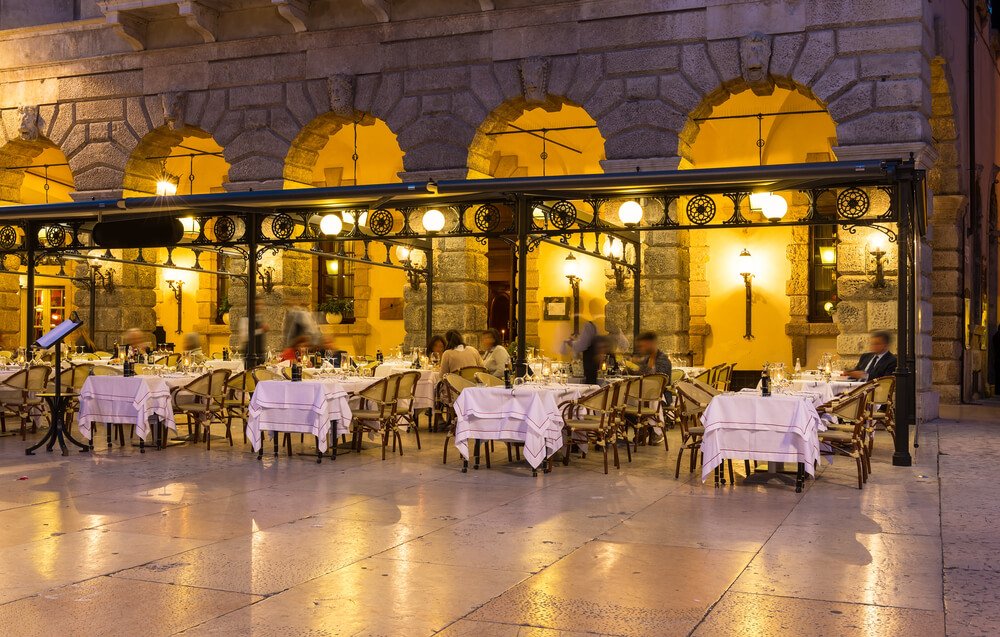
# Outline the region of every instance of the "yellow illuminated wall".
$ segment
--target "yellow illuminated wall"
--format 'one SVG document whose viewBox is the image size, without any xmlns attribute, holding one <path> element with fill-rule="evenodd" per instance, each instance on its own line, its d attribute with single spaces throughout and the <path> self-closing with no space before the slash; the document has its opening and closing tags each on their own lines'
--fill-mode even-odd
<svg viewBox="0 0 1000 637">
<path fill-rule="evenodd" d="M 740 369 L 751 369 L 768 362 L 792 363 L 791 341 L 784 331 L 791 315 L 785 286 L 792 266 L 785 253 L 792 236 L 789 228 L 762 229 L 714 229 L 706 231 L 709 259 L 705 270 L 710 291 L 706 303 L 706 321 L 711 327 L 711 335 L 707 337 L 705 363 L 709 365 L 735 361 Z M 833 159 L 832 148 L 835 144 L 835 126 L 829 115 L 823 112 L 760 119 L 760 132 L 765 142 L 763 164 L 801 163 L 819 158 Z M 758 118 L 751 117 L 702 122 L 691 151 L 693 168 L 758 165 Z M 795 91 L 776 89 L 772 96 L 760 97 L 748 91 L 736 95 L 714 109 L 712 116 L 819 110 L 818 104 L 808 97 Z M 736 257 L 745 246 L 753 256 L 758 272 L 753 281 L 753 340 L 744 340 L 745 292 Z M 828 337 L 810 337 L 807 342 L 808 363 L 835 347 Z"/>
<path fill-rule="evenodd" d="M 565 259 L 570 252 L 553 245 L 542 244 L 536 249 L 538 253 L 539 285 L 537 299 L 539 322 L 539 343 L 533 344 L 541 348 L 545 356 L 558 357 L 563 343 L 572 334 L 572 315 L 569 321 L 544 321 L 544 298 L 556 296 L 572 297 L 570 285 L 563 273 Z M 581 279 L 580 291 L 581 303 L 581 326 L 588 320 L 592 320 L 602 333 L 604 329 L 604 315 L 606 282 L 605 263 L 601 260 L 579 253 L 572 253 L 576 258 L 577 266 Z"/>
</svg>

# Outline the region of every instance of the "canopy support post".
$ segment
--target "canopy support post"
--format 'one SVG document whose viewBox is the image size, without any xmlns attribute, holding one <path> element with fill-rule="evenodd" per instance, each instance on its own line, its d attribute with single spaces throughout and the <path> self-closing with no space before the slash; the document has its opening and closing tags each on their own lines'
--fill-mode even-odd
<svg viewBox="0 0 1000 637">
<path fill-rule="evenodd" d="M 522 195 L 515 195 L 515 214 L 517 226 L 517 299 L 516 303 L 518 332 L 517 339 L 516 366 L 515 370 L 517 376 L 525 376 L 527 368 L 526 351 L 527 291 L 528 230 L 531 222 L 528 198 Z"/>
<path fill-rule="evenodd" d="M 251 212 L 246 216 L 247 248 L 247 266 L 246 293 L 247 307 L 246 311 L 247 319 L 247 336 L 245 356 L 245 369 L 252 370 L 260 359 L 260 352 L 256 352 L 256 335 L 257 327 L 256 304 L 256 293 L 258 265 L 258 243 L 259 221 L 256 215 Z"/>
<path fill-rule="evenodd" d="M 434 264 L 433 247 L 433 238 L 427 241 L 425 252 L 426 256 L 425 297 L 426 312 L 425 319 L 425 346 L 430 344 L 433 333 L 433 288 L 434 284 L 433 273 Z"/>
<path fill-rule="evenodd" d="M 915 275 L 911 253 L 912 244 L 913 192 L 913 174 L 908 172 L 906 177 L 897 182 L 893 187 L 894 205 L 899 212 L 897 248 L 898 252 L 897 353 L 896 385 L 897 399 L 894 445 L 892 464 L 896 466 L 911 466 L 912 462 L 909 446 L 910 425 L 916 415 L 916 390 L 913 373 L 915 362 L 911 337 L 914 311 L 912 286 Z"/>
<path fill-rule="evenodd" d="M 632 336 L 632 345 L 633 351 L 635 351 L 640 332 L 641 298 L 641 273 L 642 269 L 641 254 L 641 240 L 635 242 L 635 253 L 633 277 L 633 287 L 632 310 L 633 317 Z"/>
<path fill-rule="evenodd" d="M 37 237 L 34 223 L 28 220 L 25 224 L 25 234 L 27 266 L 25 296 L 25 325 L 24 344 L 26 356 L 30 361 L 30 347 L 34 341 L 35 297 L 35 246 Z"/>
</svg>

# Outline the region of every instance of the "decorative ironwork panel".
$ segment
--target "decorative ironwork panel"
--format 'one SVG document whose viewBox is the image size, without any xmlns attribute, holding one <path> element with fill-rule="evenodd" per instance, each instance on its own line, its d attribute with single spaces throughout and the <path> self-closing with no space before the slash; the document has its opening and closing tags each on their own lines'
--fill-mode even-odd
<svg viewBox="0 0 1000 637">
<path fill-rule="evenodd" d="M 485 233 L 492 233 L 498 231 L 501 223 L 501 213 L 498 207 L 491 204 L 484 204 L 477 209 L 475 213 L 474 220 L 475 225 L 478 230 Z"/>
<path fill-rule="evenodd" d="M 233 240 L 237 227 L 236 221 L 230 216 L 224 216 L 216 219 L 213 228 L 216 240 L 220 242 L 228 242 Z"/>
<path fill-rule="evenodd" d="M 18 236 L 16 228 L 10 225 L 5 225 L 0 228 L 0 249 L 9 250 L 17 246 L 18 242 Z"/>
<path fill-rule="evenodd" d="M 865 191 L 856 187 L 852 187 L 841 192 L 837 201 L 837 210 L 839 215 L 848 219 L 858 219 L 865 216 L 869 210 L 870 204 L 869 197 Z"/>
<path fill-rule="evenodd" d="M 565 230 L 575 223 L 578 215 L 576 207 L 570 202 L 565 200 L 560 200 L 551 206 L 549 211 L 548 218 L 552 226 L 560 230 Z"/>
<path fill-rule="evenodd" d="M 713 199 L 705 195 L 696 195 L 689 200 L 686 209 L 686 213 L 690 221 L 696 225 L 704 225 L 712 221 L 716 214 L 716 205 Z"/>
<path fill-rule="evenodd" d="M 394 225 L 394 221 L 392 213 L 384 209 L 377 209 L 370 214 L 368 220 L 368 226 L 372 233 L 377 236 L 384 236 L 389 234 L 393 229 Z"/>
<path fill-rule="evenodd" d="M 294 231 L 295 224 L 294 221 L 288 214 L 281 213 L 274 215 L 271 219 L 271 231 L 274 237 L 279 240 L 286 240 L 290 239 Z"/>
</svg>

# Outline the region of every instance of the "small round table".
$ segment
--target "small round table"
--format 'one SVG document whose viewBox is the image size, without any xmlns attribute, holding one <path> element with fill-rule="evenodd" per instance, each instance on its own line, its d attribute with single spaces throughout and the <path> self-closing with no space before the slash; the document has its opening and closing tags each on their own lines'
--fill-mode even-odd
<svg viewBox="0 0 1000 637">
<path fill-rule="evenodd" d="M 49 429 L 39 442 L 25 450 L 26 455 L 34 455 L 36 450 L 46 444 L 46 451 L 52 451 L 58 441 L 63 456 L 69 456 L 66 440 L 79 447 L 81 452 L 89 452 L 89 446 L 77 441 L 65 426 L 65 409 L 70 400 L 77 397 L 77 393 L 69 391 L 57 394 L 53 392 L 38 393 L 34 394 L 48 403 L 52 417 Z"/>
</svg>

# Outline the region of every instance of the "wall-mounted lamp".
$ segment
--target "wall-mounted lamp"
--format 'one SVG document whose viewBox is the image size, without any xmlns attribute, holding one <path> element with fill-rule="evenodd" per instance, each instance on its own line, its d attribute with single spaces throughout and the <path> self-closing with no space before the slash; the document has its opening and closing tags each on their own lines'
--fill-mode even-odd
<svg viewBox="0 0 1000 637">
<path fill-rule="evenodd" d="M 874 272 L 871 278 L 873 288 L 879 289 L 887 287 L 885 276 L 885 261 L 887 254 L 885 243 L 885 237 L 879 233 L 873 233 L 869 239 L 868 244 L 868 251 L 870 258 L 871 266 Z"/>
<path fill-rule="evenodd" d="M 115 287 L 114 276 L 115 272 L 112 268 L 108 268 L 106 271 L 102 271 L 100 265 L 90 265 L 92 279 L 95 285 L 98 284 L 104 289 L 106 293 L 111 294 L 115 292 Z"/>
<path fill-rule="evenodd" d="M 627 200 L 620 205 L 618 212 L 619 218 L 626 227 L 633 227 L 642 221 L 643 213 L 643 207 L 638 201 L 634 200 Z"/>
<path fill-rule="evenodd" d="M 572 253 L 565 258 L 563 273 L 570 283 L 573 299 L 573 336 L 577 336 L 579 332 L 580 287 L 581 279 L 579 275 L 578 262 Z"/>
<path fill-rule="evenodd" d="M 258 269 L 258 280 L 263 292 L 266 294 L 272 293 L 274 289 L 273 274 L 274 268 L 269 266 Z"/>
<path fill-rule="evenodd" d="M 823 246 L 819 248 L 821 264 L 826 265 L 835 265 L 837 262 L 837 248 L 834 246 Z"/>
<path fill-rule="evenodd" d="M 156 182 L 156 196 L 160 197 L 165 196 L 173 196 L 177 193 L 179 182 L 179 177 L 165 172 Z"/>
<path fill-rule="evenodd" d="M 753 258 L 748 250 L 745 247 L 740 254 L 738 262 L 740 269 L 740 274 L 744 281 L 745 287 L 746 302 L 745 309 L 745 331 L 744 338 L 750 340 L 754 338 L 752 331 L 752 280 L 754 276 L 754 265 Z"/>
<path fill-rule="evenodd" d="M 183 289 L 184 281 L 180 279 L 172 280 L 166 280 L 167 285 L 172 292 L 177 303 L 177 328 L 175 333 L 180 334 L 182 333 L 182 318 L 183 296 Z"/>
<path fill-rule="evenodd" d="M 398 245 L 395 249 L 397 260 L 404 266 L 404 270 L 409 284 L 413 290 L 420 290 L 420 288 L 425 276 L 424 268 L 426 264 L 426 257 L 422 251 L 405 245 Z"/>
<path fill-rule="evenodd" d="M 429 233 L 435 233 L 441 231 L 445 224 L 445 219 L 444 215 L 440 210 L 434 209 L 430 209 L 425 212 L 422 217 L 422 223 L 425 230 Z"/>
<path fill-rule="evenodd" d="M 601 251 L 604 257 L 610 261 L 615 280 L 615 286 L 617 291 L 624 291 L 626 276 L 629 272 L 634 261 L 635 252 L 631 245 L 626 246 L 620 238 L 610 236 L 605 238 Z"/>
</svg>

